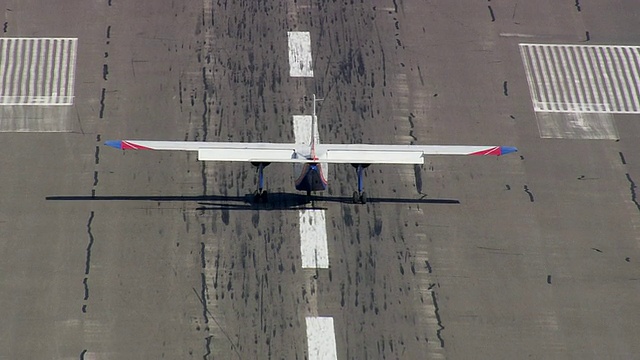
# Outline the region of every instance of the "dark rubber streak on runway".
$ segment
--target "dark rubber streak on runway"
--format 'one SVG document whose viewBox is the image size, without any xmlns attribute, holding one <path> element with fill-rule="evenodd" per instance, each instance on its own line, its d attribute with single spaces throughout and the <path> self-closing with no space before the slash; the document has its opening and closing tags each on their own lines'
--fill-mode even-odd
<svg viewBox="0 0 640 360">
<path fill-rule="evenodd" d="M 507 81 L 504 81 L 503 84 L 503 92 L 505 96 L 508 96 L 508 94 Z"/>
<path fill-rule="evenodd" d="M 627 163 L 623 153 L 621 152 L 619 152 L 619 154 L 622 164 L 626 165 Z"/>
<path fill-rule="evenodd" d="M 209 321 L 208 314 L 209 312 L 206 300 L 208 291 L 206 283 L 206 279 L 204 271 L 206 267 L 205 254 L 205 246 L 204 242 L 201 242 L 201 249 L 200 253 L 201 261 L 201 266 L 203 270 L 201 273 L 201 297 L 202 301 L 201 301 L 203 308 L 203 313 L 204 323 L 208 325 Z"/>
<path fill-rule="evenodd" d="M 425 266 L 429 274 L 433 273 L 432 268 L 428 260 L 425 260 Z"/>
<path fill-rule="evenodd" d="M 488 6 L 489 11 L 492 19 L 492 22 L 495 22 L 496 19 L 493 11 L 491 6 Z"/>
<path fill-rule="evenodd" d="M 108 69 L 108 65 L 107 64 L 103 64 L 103 79 L 106 81 L 109 79 L 107 78 L 109 73 Z"/>
<path fill-rule="evenodd" d="M 415 125 L 413 119 L 416 116 L 412 113 L 411 113 L 408 118 L 408 119 L 410 126 L 409 136 L 411 136 L 413 140 L 412 143 L 411 141 L 412 146 L 414 143 L 413 141 L 417 141 L 418 140 L 416 136 L 414 134 L 414 129 Z"/>
<path fill-rule="evenodd" d="M 581 12 L 581 8 L 579 0 L 576 0 L 575 3 L 575 7 L 576 7 L 578 12 Z"/>
<path fill-rule="evenodd" d="M 99 156 L 100 148 L 101 147 L 97 146 L 95 148 L 95 163 L 96 165 L 99 164 Z"/>
<path fill-rule="evenodd" d="M 418 65 L 417 67 L 419 75 L 420 81 L 422 86 L 424 86 L 424 81 L 420 66 Z"/>
<path fill-rule="evenodd" d="M 547 278 L 547 282 L 548 284 L 552 284 L 552 279 L 551 275 L 548 275 Z"/>
<path fill-rule="evenodd" d="M 422 194 L 423 186 L 422 178 L 421 176 L 422 170 L 420 165 L 415 163 L 414 168 L 415 183 L 418 194 Z"/>
</svg>

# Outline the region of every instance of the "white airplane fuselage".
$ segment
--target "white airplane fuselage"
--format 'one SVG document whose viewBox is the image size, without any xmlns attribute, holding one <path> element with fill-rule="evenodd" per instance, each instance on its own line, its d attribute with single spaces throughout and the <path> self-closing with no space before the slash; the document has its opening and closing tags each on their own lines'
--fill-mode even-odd
<svg viewBox="0 0 640 360">
<path fill-rule="evenodd" d="M 293 168 L 295 180 L 295 188 L 300 191 L 321 191 L 326 190 L 328 183 L 328 163 L 323 163 L 318 158 L 320 154 L 316 154 L 314 150 L 314 145 L 310 144 L 313 138 L 316 145 L 319 143 L 318 127 L 313 115 L 302 115 L 300 116 L 294 116 L 294 131 L 295 139 L 297 144 L 303 144 L 308 146 L 308 151 L 300 152 L 296 154 L 298 158 L 307 159 L 318 159 L 318 162 L 308 163 L 294 163 Z"/>
</svg>

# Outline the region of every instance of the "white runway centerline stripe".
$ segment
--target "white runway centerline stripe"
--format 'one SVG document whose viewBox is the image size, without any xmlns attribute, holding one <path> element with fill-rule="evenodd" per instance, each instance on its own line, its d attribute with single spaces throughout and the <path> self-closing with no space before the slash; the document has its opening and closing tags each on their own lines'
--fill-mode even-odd
<svg viewBox="0 0 640 360">
<path fill-rule="evenodd" d="M 337 359 L 337 355 L 335 335 L 334 325 L 332 317 L 306 317 L 307 336 L 308 346 L 309 360 L 333 360 Z"/>
<path fill-rule="evenodd" d="M 290 72 L 290 77 L 313 77 L 310 32 L 288 32 L 288 36 Z"/>
<path fill-rule="evenodd" d="M 0 38 L 0 105 L 73 105 L 77 44 L 77 38 Z"/>
<path fill-rule="evenodd" d="M 301 252 L 302 268 L 328 268 L 329 264 L 325 212 L 324 210 L 310 210 L 300 210 L 300 226 Z"/>
</svg>

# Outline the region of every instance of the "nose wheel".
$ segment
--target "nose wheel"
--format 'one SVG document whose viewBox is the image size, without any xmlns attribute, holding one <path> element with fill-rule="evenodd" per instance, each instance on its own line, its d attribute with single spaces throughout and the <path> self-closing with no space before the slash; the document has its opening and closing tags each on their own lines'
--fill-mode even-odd
<svg viewBox="0 0 640 360">
<path fill-rule="evenodd" d="M 367 204 L 367 195 L 363 188 L 363 183 L 364 169 L 370 165 L 368 164 L 351 164 L 356 170 L 358 181 L 358 190 L 353 192 L 353 204 Z"/>
</svg>

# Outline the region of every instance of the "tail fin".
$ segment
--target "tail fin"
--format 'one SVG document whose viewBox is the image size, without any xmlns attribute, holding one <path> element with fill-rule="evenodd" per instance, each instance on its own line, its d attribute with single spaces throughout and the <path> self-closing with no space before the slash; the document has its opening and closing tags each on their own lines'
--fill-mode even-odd
<svg viewBox="0 0 640 360">
<path fill-rule="evenodd" d="M 315 149 L 316 141 L 316 133 L 315 135 L 317 121 L 316 110 L 316 102 L 324 99 L 316 99 L 316 95 L 314 93 L 313 95 L 313 111 L 311 129 L 311 156 L 313 160 L 317 160 L 318 159 L 316 155 Z"/>
</svg>

